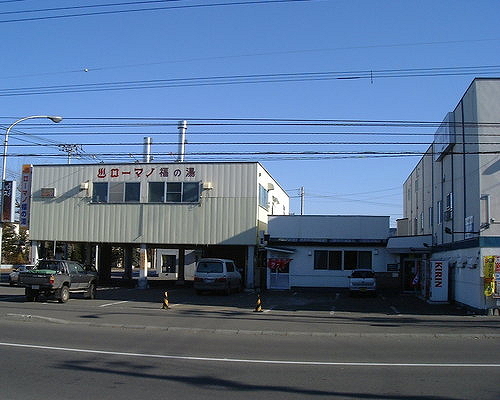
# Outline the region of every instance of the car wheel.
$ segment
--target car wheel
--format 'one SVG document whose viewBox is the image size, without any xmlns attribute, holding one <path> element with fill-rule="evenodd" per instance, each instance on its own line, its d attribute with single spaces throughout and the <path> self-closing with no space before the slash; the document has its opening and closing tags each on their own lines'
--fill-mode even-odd
<svg viewBox="0 0 500 400">
<path fill-rule="evenodd" d="M 96 286 L 94 282 L 91 282 L 89 286 L 86 293 L 85 294 L 85 298 L 89 299 L 93 299 L 92 300 L 96 298 Z"/>
<path fill-rule="evenodd" d="M 66 303 L 69 299 L 69 290 L 68 286 L 64 286 L 60 289 L 58 299 L 59 303 Z"/>
</svg>

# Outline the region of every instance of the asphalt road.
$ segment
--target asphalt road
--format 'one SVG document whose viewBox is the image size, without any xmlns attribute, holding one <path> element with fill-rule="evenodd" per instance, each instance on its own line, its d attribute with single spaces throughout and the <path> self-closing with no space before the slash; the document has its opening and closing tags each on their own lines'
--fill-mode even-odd
<svg viewBox="0 0 500 400">
<path fill-rule="evenodd" d="M 196 399 L 228 398 L 249 399 L 466 399 L 497 400 L 500 396 L 500 332 L 500 318 L 470 315 L 454 306 L 430 306 L 410 296 L 379 296 L 375 298 L 350 298 L 343 292 L 294 292 L 262 293 L 263 312 L 254 313 L 255 293 L 242 293 L 229 296 L 211 295 L 195 296 L 190 289 L 174 288 L 168 289 L 170 310 L 161 310 L 163 288 L 142 290 L 117 288 L 100 288 L 97 300 L 85 300 L 76 296 L 64 305 L 50 300 L 32 303 L 25 302 L 20 288 L 0 286 L 0 366 L 2 399 L 127 399 L 137 398 Z"/>
</svg>

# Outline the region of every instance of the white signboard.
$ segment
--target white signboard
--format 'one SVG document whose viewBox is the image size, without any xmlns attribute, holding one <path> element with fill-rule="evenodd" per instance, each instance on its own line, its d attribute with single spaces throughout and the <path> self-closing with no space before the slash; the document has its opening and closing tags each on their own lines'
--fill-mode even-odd
<svg viewBox="0 0 500 400">
<path fill-rule="evenodd" d="M 430 262 L 431 268 L 431 279 L 430 296 L 429 300 L 437 302 L 448 302 L 448 261 L 439 261 L 435 260 Z"/>
</svg>

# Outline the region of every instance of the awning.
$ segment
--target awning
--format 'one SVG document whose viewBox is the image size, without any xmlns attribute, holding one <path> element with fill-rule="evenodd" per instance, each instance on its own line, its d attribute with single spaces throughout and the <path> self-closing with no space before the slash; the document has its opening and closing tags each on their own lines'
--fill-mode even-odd
<svg viewBox="0 0 500 400">
<path fill-rule="evenodd" d="M 388 252 L 393 254 L 404 253 L 426 253 L 430 252 L 430 247 L 432 247 L 432 235 L 421 235 L 417 236 L 408 236 L 392 237 L 388 239 L 387 247 L 386 248 Z"/>
<path fill-rule="evenodd" d="M 269 251 L 279 252 L 289 254 L 293 254 L 295 251 L 295 249 L 278 247 L 274 247 L 266 246 L 265 249 Z"/>
</svg>

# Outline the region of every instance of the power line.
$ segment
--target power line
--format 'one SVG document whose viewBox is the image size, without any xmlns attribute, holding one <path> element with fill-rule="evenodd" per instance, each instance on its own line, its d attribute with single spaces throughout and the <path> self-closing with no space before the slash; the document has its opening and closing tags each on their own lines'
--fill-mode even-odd
<svg viewBox="0 0 500 400">
<path fill-rule="evenodd" d="M 394 43 L 370 45 L 349 46 L 330 48 L 302 49 L 252 53 L 245 53 L 230 55 L 223 55 L 207 57 L 201 57 L 163 61 L 159 61 L 145 62 L 133 64 L 123 64 L 112 66 L 101 66 L 81 68 L 69 70 L 48 72 L 42 72 L 2 77 L 2 79 L 23 78 L 28 77 L 67 74 L 72 73 L 90 72 L 149 66 L 168 64 L 183 63 L 197 61 L 219 60 L 250 57 L 280 55 L 326 52 L 345 50 L 380 48 L 409 47 L 415 46 L 451 44 L 471 42 L 478 42 L 499 41 L 500 38 L 490 38 L 486 39 L 472 39 L 447 41 L 417 42 Z"/>
<path fill-rule="evenodd" d="M 53 15 L 21 18 L 5 20 L 0 20 L 0 23 L 14 23 L 43 20 L 59 19 L 64 18 L 85 17 L 92 16 L 118 14 L 143 12 L 150 11 L 159 11 L 179 9 L 200 8 L 230 6 L 255 5 L 283 3 L 304 2 L 316 1 L 314 0 L 259 0 L 257 1 L 236 1 L 224 3 L 199 4 L 193 5 L 166 6 L 150 7 L 131 9 L 89 12 L 57 15 Z M 148 2 L 137 2 L 140 3 L 156 3 L 152 1 Z M 94 7 L 103 7 L 106 5 L 98 5 Z M 67 9 L 71 9 L 71 7 L 66 8 L 61 8 L 61 10 Z M 183 1 L 181 0 L 166 0 L 169 1 Z"/>
</svg>

